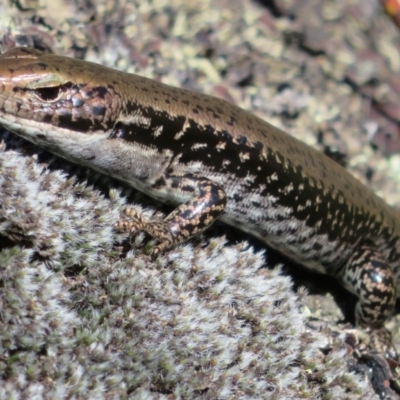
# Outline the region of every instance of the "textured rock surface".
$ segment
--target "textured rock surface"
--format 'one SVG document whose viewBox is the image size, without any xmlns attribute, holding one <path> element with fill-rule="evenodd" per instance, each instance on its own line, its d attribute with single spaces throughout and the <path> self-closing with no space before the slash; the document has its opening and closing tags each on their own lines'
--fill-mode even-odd
<svg viewBox="0 0 400 400">
<path fill-rule="evenodd" d="M 134 249 L 121 258 L 123 238 L 110 229 L 124 201 L 119 193 L 123 186 L 54 158 L 10 134 L 4 134 L 0 160 L 0 399 L 51 398 L 230 398 L 331 398 L 336 399 L 377 398 L 363 378 L 348 372 L 346 350 L 340 338 L 333 342 L 331 351 L 323 353 L 318 349 L 328 343 L 327 335 L 306 328 L 305 300 L 316 317 L 333 323 L 342 316 L 327 297 L 296 295 L 289 278 L 276 269 L 262 269 L 265 255 L 245 242 L 225 239 L 232 231 L 223 226 L 151 262 L 140 251 L 142 236 L 134 239 Z M 0 30 L 3 48 L 25 43 L 137 73 L 175 85 L 222 97 L 252 111 L 314 146 L 339 158 L 353 173 L 393 204 L 399 204 L 398 158 L 387 159 L 370 148 L 369 135 L 385 129 L 387 121 L 372 105 L 383 98 L 385 106 L 396 103 L 395 81 L 400 65 L 398 32 L 373 0 L 319 1 L 277 1 L 272 9 L 250 1 L 232 2 L 226 0 L 158 1 L 85 2 L 45 1 L 5 2 L 0 7 Z M 147 215 L 169 211 L 141 195 L 123 188 L 125 196 Z M 319 277 L 313 277 L 309 289 L 319 285 Z M 395 318 L 388 326 L 396 333 Z M 390 108 L 393 119 L 397 110 Z"/>
</svg>

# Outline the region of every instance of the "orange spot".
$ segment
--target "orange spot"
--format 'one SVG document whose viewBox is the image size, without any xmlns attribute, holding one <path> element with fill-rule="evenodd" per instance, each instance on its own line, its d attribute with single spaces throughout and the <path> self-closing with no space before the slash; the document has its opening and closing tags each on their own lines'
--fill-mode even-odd
<svg viewBox="0 0 400 400">
<path fill-rule="evenodd" d="M 382 4 L 384 9 L 387 14 L 391 16 L 395 16 L 396 14 L 400 13 L 400 4 L 399 0 L 382 0 Z"/>
</svg>

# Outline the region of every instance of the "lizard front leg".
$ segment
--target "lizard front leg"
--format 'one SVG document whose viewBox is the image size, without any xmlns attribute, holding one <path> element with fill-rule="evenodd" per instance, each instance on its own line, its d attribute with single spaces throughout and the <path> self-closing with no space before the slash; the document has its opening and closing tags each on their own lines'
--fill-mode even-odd
<svg viewBox="0 0 400 400">
<path fill-rule="evenodd" d="M 129 208 L 125 209 L 124 214 L 131 219 L 122 218 L 116 225 L 117 229 L 135 233 L 139 231 L 143 231 L 147 233 L 156 240 L 156 245 L 152 252 L 152 257 L 155 258 L 158 254 L 164 250 L 175 246 L 186 241 L 195 235 L 200 233 L 207 229 L 224 210 L 227 202 L 226 194 L 220 185 L 206 178 L 194 175 L 177 176 L 169 175 L 163 182 L 163 191 L 173 190 L 191 196 L 189 200 L 179 206 L 162 220 L 150 221 L 144 221 L 138 217 L 133 209 Z"/>
</svg>

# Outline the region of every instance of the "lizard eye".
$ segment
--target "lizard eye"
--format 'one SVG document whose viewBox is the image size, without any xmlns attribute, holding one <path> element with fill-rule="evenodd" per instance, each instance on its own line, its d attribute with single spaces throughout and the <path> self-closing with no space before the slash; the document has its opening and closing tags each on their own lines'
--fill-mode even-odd
<svg viewBox="0 0 400 400">
<path fill-rule="evenodd" d="M 68 91 L 72 88 L 72 82 L 67 82 L 63 84 L 53 84 L 53 83 L 41 86 L 37 85 L 30 89 L 39 100 L 46 102 L 54 102 L 60 99 L 62 95 Z"/>
<path fill-rule="evenodd" d="M 48 87 L 38 88 L 34 90 L 35 95 L 41 100 L 44 101 L 55 101 L 59 98 L 62 91 L 61 90 L 61 86 L 56 86 L 52 87 Z"/>
</svg>

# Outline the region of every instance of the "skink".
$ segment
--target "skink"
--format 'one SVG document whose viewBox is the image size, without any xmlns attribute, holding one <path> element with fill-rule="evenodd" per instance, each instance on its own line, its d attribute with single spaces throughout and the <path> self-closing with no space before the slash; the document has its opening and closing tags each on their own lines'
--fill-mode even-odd
<svg viewBox="0 0 400 400">
<path fill-rule="evenodd" d="M 144 230 L 156 239 L 153 256 L 185 241 L 209 227 L 217 218 L 254 236 L 298 263 L 334 277 L 359 298 L 356 308 L 356 319 L 359 326 L 380 329 L 393 310 L 400 281 L 400 214 L 353 177 L 343 168 L 319 152 L 255 116 L 223 100 L 173 87 L 135 75 L 117 71 L 92 63 L 45 53 L 29 48 L 16 48 L 0 55 L 0 125 L 62 157 L 114 177 L 155 198 L 176 207 L 164 220 L 151 221 L 123 218 L 116 227 L 133 231 Z"/>
</svg>

